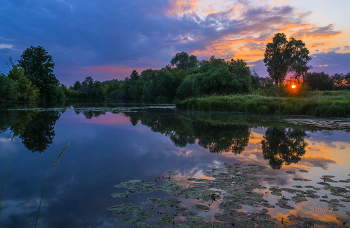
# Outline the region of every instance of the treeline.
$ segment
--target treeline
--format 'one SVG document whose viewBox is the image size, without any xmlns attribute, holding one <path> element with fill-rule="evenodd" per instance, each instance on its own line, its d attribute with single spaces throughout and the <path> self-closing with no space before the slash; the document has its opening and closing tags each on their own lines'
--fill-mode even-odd
<svg viewBox="0 0 350 228">
<path fill-rule="evenodd" d="M 42 47 L 32 47 L 26 49 L 20 57 L 17 64 L 12 63 L 11 56 L 6 65 L 10 68 L 7 74 L 0 73 L 0 103 L 23 101 L 35 101 L 39 100 L 42 101 L 57 102 L 64 101 L 65 99 L 64 85 L 61 85 L 53 73 L 54 63 L 51 55 L 48 55 L 47 51 Z"/>
<path fill-rule="evenodd" d="M 275 82 L 283 82 L 285 77 L 275 78 L 280 74 L 273 74 L 268 78 L 259 77 L 255 72 L 251 72 L 246 63 L 241 59 L 226 61 L 213 56 L 206 60 L 199 61 L 195 55 L 189 55 L 185 52 L 177 53 L 166 67 L 159 70 L 148 69 L 139 73 L 135 70 L 123 80 L 97 81 L 87 76 L 83 82 L 77 81 L 69 88 L 59 82 L 53 73 L 54 65 L 52 58 L 43 47 L 30 47 L 25 50 L 16 64 L 12 63 L 11 58 L 7 65 L 11 68 L 7 74 L 0 74 L 0 103 L 23 101 L 62 102 L 67 99 L 94 100 L 115 99 L 124 102 L 172 103 L 176 100 L 216 95 L 248 94 L 258 90 L 263 91 L 262 95 L 269 96 L 287 96 L 291 95 L 285 88 L 288 83 L 279 83 L 280 89 Z M 293 57 L 287 64 L 284 73 L 288 71 L 303 71 L 298 75 L 298 79 L 303 87 L 297 95 L 303 95 L 302 91 L 313 90 L 350 90 L 350 74 L 336 74 L 332 76 L 325 73 L 313 73 L 303 72 L 309 68 L 293 63 Z M 274 55 L 269 62 L 277 61 Z M 303 75 L 303 80 L 299 80 L 301 75 Z M 294 42 L 293 38 L 290 42 Z"/>
<path fill-rule="evenodd" d="M 189 97 L 193 97 L 211 95 L 223 95 L 243 93 L 250 93 L 253 87 L 252 80 L 253 75 L 245 62 L 239 59 L 227 61 L 213 57 L 207 60 L 198 61 L 196 56 L 182 52 L 176 54 L 169 65 L 159 70 L 154 70 L 150 69 L 142 71 L 140 74 L 135 70 L 131 73 L 130 77 L 126 77 L 123 81 L 114 80 L 101 82 L 93 80 L 91 77 L 87 77 L 83 82 L 76 81 L 73 86 L 68 89 L 66 95 L 71 98 L 88 99 L 103 99 L 107 98 L 114 99 L 118 99 L 127 102 L 157 102 L 161 103 L 168 102 L 172 102 L 176 99 L 184 99 Z"/>
<path fill-rule="evenodd" d="M 350 90 L 350 72 L 345 75 L 336 73 L 337 74 L 331 75 L 327 74 L 323 72 L 319 73 L 314 72 L 312 73 L 307 73 L 305 77 L 304 78 L 303 82 L 307 84 L 310 90 L 314 91 L 315 90 L 321 91 L 342 90 Z"/>
</svg>

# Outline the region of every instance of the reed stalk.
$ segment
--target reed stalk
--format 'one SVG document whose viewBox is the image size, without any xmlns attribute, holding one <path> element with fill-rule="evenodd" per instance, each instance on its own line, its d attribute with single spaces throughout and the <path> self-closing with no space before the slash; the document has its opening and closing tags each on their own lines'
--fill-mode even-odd
<svg viewBox="0 0 350 228">
<path fill-rule="evenodd" d="M 69 145 L 70 143 L 69 141 L 68 143 L 58 156 L 56 159 L 52 168 L 50 171 L 49 176 L 47 178 L 46 182 L 41 198 L 38 210 L 36 219 L 35 228 L 36 228 L 39 215 L 40 210 L 43 197 L 45 191 L 49 178 L 51 175 L 52 171 L 56 166 L 60 158 Z"/>
</svg>

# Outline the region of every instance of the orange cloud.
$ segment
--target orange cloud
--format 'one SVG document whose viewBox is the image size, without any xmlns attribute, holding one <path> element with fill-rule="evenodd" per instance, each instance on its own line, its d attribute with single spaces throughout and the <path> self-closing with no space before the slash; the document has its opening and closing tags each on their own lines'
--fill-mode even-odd
<svg viewBox="0 0 350 228">
<path fill-rule="evenodd" d="M 173 0 L 172 2 L 173 8 L 172 8 L 166 12 L 170 15 L 174 15 L 173 16 L 181 14 L 190 13 L 194 11 L 199 8 L 199 5 L 197 3 L 200 1 L 198 0 Z"/>
</svg>

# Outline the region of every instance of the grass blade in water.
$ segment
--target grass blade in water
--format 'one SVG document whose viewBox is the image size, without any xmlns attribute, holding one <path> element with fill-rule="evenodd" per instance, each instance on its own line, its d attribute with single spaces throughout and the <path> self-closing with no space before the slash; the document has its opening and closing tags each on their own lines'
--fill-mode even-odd
<svg viewBox="0 0 350 228">
<path fill-rule="evenodd" d="M 37 223 L 39 215 L 41 205 L 43 197 L 48 181 L 53 169 L 55 168 L 60 158 L 69 145 L 71 143 L 69 142 L 58 156 L 55 161 L 53 166 L 50 172 L 45 185 L 41 198 L 39 206 L 37 215 L 36 219 L 35 228 L 37 225 Z"/>
</svg>

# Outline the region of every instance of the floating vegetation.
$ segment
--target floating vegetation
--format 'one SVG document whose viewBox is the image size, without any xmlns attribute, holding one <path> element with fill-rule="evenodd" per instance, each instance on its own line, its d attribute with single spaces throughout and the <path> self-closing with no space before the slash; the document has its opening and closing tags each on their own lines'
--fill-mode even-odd
<svg viewBox="0 0 350 228">
<path fill-rule="evenodd" d="M 309 179 L 297 178 L 293 178 L 294 181 L 312 181 Z"/>
<path fill-rule="evenodd" d="M 299 172 L 308 173 L 309 171 L 308 170 L 300 169 Z"/>
<path fill-rule="evenodd" d="M 276 179 L 271 177 L 267 177 L 263 179 L 265 180 L 263 181 L 269 181 L 276 180 Z"/>
<path fill-rule="evenodd" d="M 295 171 L 291 171 L 289 170 L 285 172 L 288 174 L 295 174 Z"/>
<path fill-rule="evenodd" d="M 173 171 L 169 171 L 165 173 L 167 174 L 165 175 L 171 176 L 175 176 L 179 174 Z"/>
<path fill-rule="evenodd" d="M 206 179 L 188 177 L 187 183 L 180 182 L 170 177 L 178 174 L 169 170 L 165 177 L 160 179 L 161 183 L 146 182 L 138 180 L 127 181 L 115 186 L 119 188 L 123 187 L 127 189 L 125 193 L 116 193 L 111 195 L 115 197 L 121 197 L 138 193 L 137 188 L 150 191 L 162 191 L 169 194 L 171 198 L 149 198 L 139 206 L 128 203 L 123 203 L 109 208 L 120 222 L 133 224 L 138 227 L 162 227 L 170 224 L 174 227 L 182 228 L 191 227 L 254 227 L 258 225 L 264 227 L 275 227 L 278 220 L 267 213 L 269 208 L 281 208 L 281 210 L 295 210 L 296 204 L 313 200 L 318 200 L 327 204 L 331 211 L 338 211 L 340 207 L 345 207 L 344 202 L 350 202 L 350 190 L 345 187 L 332 186 L 334 176 L 324 175 L 320 178 L 325 182 L 318 182 L 322 187 L 296 185 L 291 188 L 282 188 L 276 185 L 268 187 L 262 184 L 266 182 L 276 180 L 276 178 L 265 176 L 264 171 L 267 167 L 255 165 L 245 165 L 238 163 L 232 164 L 224 163 L 226 172 L 219 172 L 219 169 L 213 168 L 205 173 L 210 174 L 212 178 Z M 311 227 L 315 225 L 326 226 L 333 226 L 337 223 L 299 216 L 289 215 L 288 227 Z M 350 223 L 349 219 L 337 215 L 337 219 L 344 224 Z M 213 218 L 207 220 L 207 216 L 202 217 L 203 213 L 215 212 Z M 273 204 L 264 197 L 276 197 L 277 202 Z M 299 178 L 291 178 L 295 181 L 311 181 L 310 179 Z M 320 190 L 329 192 L 321 197 L 317 194 Z M 247 212 L 246 206 L 254 207 L 253 212 Z M 339 199 L 328 199 L 328 195 L 340 197 Z M 295 174 L 295 170 L 289 170 L 288 174 Z M 298 171 L 302 173 L 307 173 L 306 169 Z M 262 193 L 265 188 L 270 191 Z M 350 211 L 345 213 L 350 217 Z M 285 193 L 292 194 L 286 197 Z"/>
</svg>

